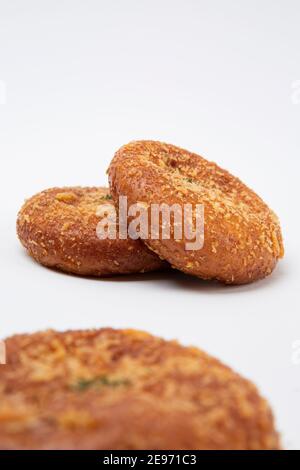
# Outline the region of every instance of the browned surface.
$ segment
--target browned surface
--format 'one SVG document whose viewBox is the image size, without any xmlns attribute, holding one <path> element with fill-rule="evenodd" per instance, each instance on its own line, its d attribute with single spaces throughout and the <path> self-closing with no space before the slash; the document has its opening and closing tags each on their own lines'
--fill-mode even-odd
<svg viewBox="0 0 300 470">
<path fill-rule="evenodd" d="M 96 228 L 100 219 L 96 215 L 97 207 L 103 204 L 113 203 L 108 188 L 90 188 L 72 187 L 70 188 L 55 188 L 46 190 L 27 200 L 18 215 L 17 228 L 19 239 L 30 255 L 41 264 L 75 274 L 97 276 L 116 274 L 152 271 L 167 266 L 157 256 L 138 240 L 100 240 L 96 234 Z"/>
<path fill-rule="evenodd" d="M 279 447 L 279 440 L 275 430 L 271 411 L 266 401 L 260 397 L 255 386 L 238 375 L 215 359 L 195 348 L 185 348 L 174 342 L 167 342 L 142 332 L 131 330 L 100 330 L 59 333 L 51 331 L 29 335 L 15 336 L 6 340 L 8 364 L 0 367 L 0 449 L 218 449 L 275 449 Z"/>
<path fill-rule="evenodd" d="M 172 238 L 168 240 L 145 240 L 146 244 L 161 257 L 167 260 L 175 267 L 185 272 L 207 279 L 217 279 L 226 283 L 239 284 L 251 282 L 263 278 L 272 272 L 279 258 L 283 257 L 283 242 L 278 218 L 259 197 L 239 180 L 225 170 L 197 155 L 171 145 L 150 141 L 137 141 L 124 146 L 116 153 L 109 169 L 110 188 L 115 202 L 119 195 L 127 195 L 129 204 L 142 202 L 148 205 L 154 203 L 181 204 L 189 203 L 204 205 L 205 219 L 205 236 L 204 247 L 197 251 L 186 251 L 185 247 L 186 239 L 179 241 Z"/>
</svg>

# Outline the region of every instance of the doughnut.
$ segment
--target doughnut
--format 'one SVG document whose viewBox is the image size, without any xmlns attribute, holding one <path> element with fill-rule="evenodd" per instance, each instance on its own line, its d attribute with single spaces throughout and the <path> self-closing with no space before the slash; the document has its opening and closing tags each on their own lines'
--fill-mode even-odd
<svg viewBox="0 0 300 470">
<path fill-rule="evenodd" d="M 17 234 L 22 244 L 33 258 L 41 264 L 50 267 L 66 272 L 86 276 L 104 276 L 131 273 L 145 272 L 160 269 L 168 265 L 162 261 L 139 240 L 133 240 L 129 238 L 125 240 L 115 239 L 99 239 L 96 230 L 99 218 L 96 214 L 98 207 L 113 203 L 108 189 L 91 187 L 67 187 L 48 189 L 37 194 L 27 200 L 19 212 L 17 220 Z"/>
<path fill-rule="evenodd" d="M 72 449 L 117 450 L 152 449 L 267 450 L 280 448 L 279 438 L 274 426 L 274 419 L 268 403 L 260 395 L 254 385 L 214 358 L 194 347 L 184 347 L 174 341 L 166 341 L 143 332 L 132 330 L 117 330 L 107 328 L 98 330 L 60 332 L 48 331 L 10 337 L 5 341 L 8 361 L 7 366 L 1 366 L 0 407 L 0 450 L 51 449 Z"/>
<path fill-rule="evenodd" d="M 119 196 L 127 196 L 128 205 L 143 204 L 150 220 L 152 205 L 166 204 L 170 207 L 174 204 L 182 208 L 187 204 L 204 207 L 203 226 L 204 242 L 199 249 L 187 249 L 187 238 L 184 233 L 181 239 L 175 236 L 172 218 L 170 237 L 165 239 L 161 236 L 162 224 L 161 218 L 158 238 L 152 237 L 150 231 L 144 235 L 143 242 L 153 251 L 166 260 L 175 268 L 203 279 L 214 279 L 229 284 L 245 284 L 264 278 L 274 270 L 278 260 L 283 257 L 284 251 L 280 226 L 278 218 L 262 199 L 238 179 L 214 163 L 186 150 L 164 143 L 152 141 L 134 141 L 120 148 L 115 154 L 108 171 L 111 194 L 117 203 Z"/>
</svg>

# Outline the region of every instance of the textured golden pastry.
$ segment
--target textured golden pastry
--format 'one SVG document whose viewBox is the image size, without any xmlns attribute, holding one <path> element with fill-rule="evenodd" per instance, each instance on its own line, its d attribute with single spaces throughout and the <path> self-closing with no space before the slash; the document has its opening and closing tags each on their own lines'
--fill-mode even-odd
<svg viewBox="0 0 300 470">
<path fill-rule="evenodd" d="M 73 187 L 67 188 L 54 188 L 46 190 L 28 199 L 20 210 L 17 221 L 17 232 L 21 242 L 31 256 L 41 264 L 67 272 L 81 275 L 100 276 L 127 273 L 133 273 L 150 271 L 162 268 L 167 265 L 140 241 L 131 239 L 123 240 L 98 239 L 96 232 L 96 228 L 100 219 L 96 214 L 97 208 L 104 204 L 113 203 L 108 188 Z"/>
<path fill-rule="evenodd" d="M 268 403 L 259 395 L 255 386 L 212 357 L 195 348 L 185 348 L 175 342 L 163 340 L 142 332 L 131 330 L 102 329 L 61 333 L 50 331 L 28 335 L 15 336 L 6 340 L 8 364 L 1 367 L 0 399 L 0 449 L 9 449 L 278 449 L 279 442 Z"/>
<path fill-rule="evenodd" d="M 154 141 L 136 141 L 124 146 L 116 152 L 109 169 L 109 178 L 112 197 L 117 201 L 119 195 L 127 196 L 129 205 L 142 201 L 148 208 L 148 214 L 152 203 L 178 204 L 182 206 L 187 203 L 204 205 L 204 245 L 202 249 L 186 251 L 186 239 L 178 240 L 173 236 L 169 239 L 145 239 L 147 246 L 178 269 L 205 279 L 215 279 L 232 284 L 243 284 L 263 278 L 272 272 L 279 258 L 283 257 L 283 242 L 278 218 L 258 196 L 238 179 L 216 165 L 195 154 L 174 146 Z"/>
</svg>

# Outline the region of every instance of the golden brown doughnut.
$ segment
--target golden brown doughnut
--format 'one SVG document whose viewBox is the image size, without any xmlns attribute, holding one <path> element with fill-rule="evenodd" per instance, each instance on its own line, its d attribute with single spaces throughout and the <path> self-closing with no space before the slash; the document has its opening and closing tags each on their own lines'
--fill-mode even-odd
<svg viewBox="0 0 300 470">
<path fill-rule="evenodd" d="M 279 440 L 269 405 L 259 394 L 255 386 L 212 357 L 195 348 L 186 348 L 173 341 L 165 341 L 142 332 L 131 330 L 102 329 L 87 331 L 71 331 L 63 333 L 52 331 L 12 337 L 6 340 L 8 364 L 1 367 L 0 402 L 0 449 L 213 449 L 279 449 Z"/>
<path fill-rule="evenodd" d="M 101 240 L 97 237 L 96 230 L 99 219 L 96 214 L 97 208 L 104 204 L 113 203 L 107 188 L 72 187 L 68 188 L 54 188 L 43 191 L 28 199 L 19 212 L 17 222 L 17 232 L 21 242 L 31 256 L 41 264 L 67 272 L 81 275 L 100 276 L 127 273 L 134 273 L 151 271 L 166 267 L 167 264 L 162 261 L 139 240 L 115 240 L 105 239 Z"/>
<path fill-rule="evenodd" d="M 200 250 L 186 251 L 186 239 L 176 240 L 174 236 L 169 239 L 149 239 L 144 240 L 148 247 L 176 268 L 204 279 L 216 279 L 231 284 L 243 284 L 263 278 L 272 272 L 279 258 L 283 257 L 283 245 L 281 231 L 278 219 L 261 198 L 238 179 L 216 165 L 195 154 L 172 145 L 151 141 L 139 141 L 129 143 L 117 151 L 109 168 L 109 179 L 112 196 L 116 202 L 120 195 L 128 196 L 128 205 L 140 202 L 145 203 L 149 214 L 151 204 L 156 203 L 178 204 L 182 206 L 187 203 L 204 205 L 204 246 Z"/>
</svg>

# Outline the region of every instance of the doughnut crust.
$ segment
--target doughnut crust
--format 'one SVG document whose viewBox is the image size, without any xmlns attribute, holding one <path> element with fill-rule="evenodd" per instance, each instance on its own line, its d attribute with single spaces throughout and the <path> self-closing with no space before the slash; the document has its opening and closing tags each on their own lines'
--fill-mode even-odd
<svg viewBox="0 0 300 470">
<path fill-rule="evenodd" d="M 20 210 L 17 220 L 17 231 L 20 241 L 34 259 L 43 265 L 78 275 L 101 276 L 128 273 L 145 272 L 165 268 L 167 264 L 162 261 L 139 240 L 121 240 L 99 239 L 95 231 L 100 218 L 96 215 L 97 208 L 104 204 L 113 204 L 108 188 L 82 187 L 68 187 L 66 188 L 54 188 L 43 191 L 28 199 Z"/>
<path fill-rule="evenodd" d="M 204 279 L 216 279 L 229 284 L 240 284 L 247 283 L 263 278 L 272 272 L 279 258 L 283 257 L 283 242 L 278 218 L 258 196 L 237 178 L 215 164 L 193 153 L 171 145 L 153 141 L 136 141 L 125 145 L 117 151 L 109 168 L 109 177 L 111 192 L 115 202 L 121 194 L 128 197 L 128 205 L 142 201 L 148 208 L 153 204 L 178 204 L 182 207 L 187 203 L 204 205 L 204 246 L 198 250 L 186 250 L 186 239 L 176 240 L 173 235 L 168 239 L 148 237 L 144 242 L 162 258 L 170 262 L 173 267 Z"/>
<path fill-rule="evenodd" d="M 186 348 L 173 341 L 166 341 L 143 332 L 132 330 L 99 329 L 101 330 L 59 332 L 49 331 L 28 335 L 17 335 L 6 340 L 8 365 L 1 366 L 0 403 L 0 449 L 218 449 L 279 449 L 279 439 L 274 427 L 273 417 L 267 402 L 259 395 L 255 386 L 212 357 L 195 348 Z"/>
</svg>

